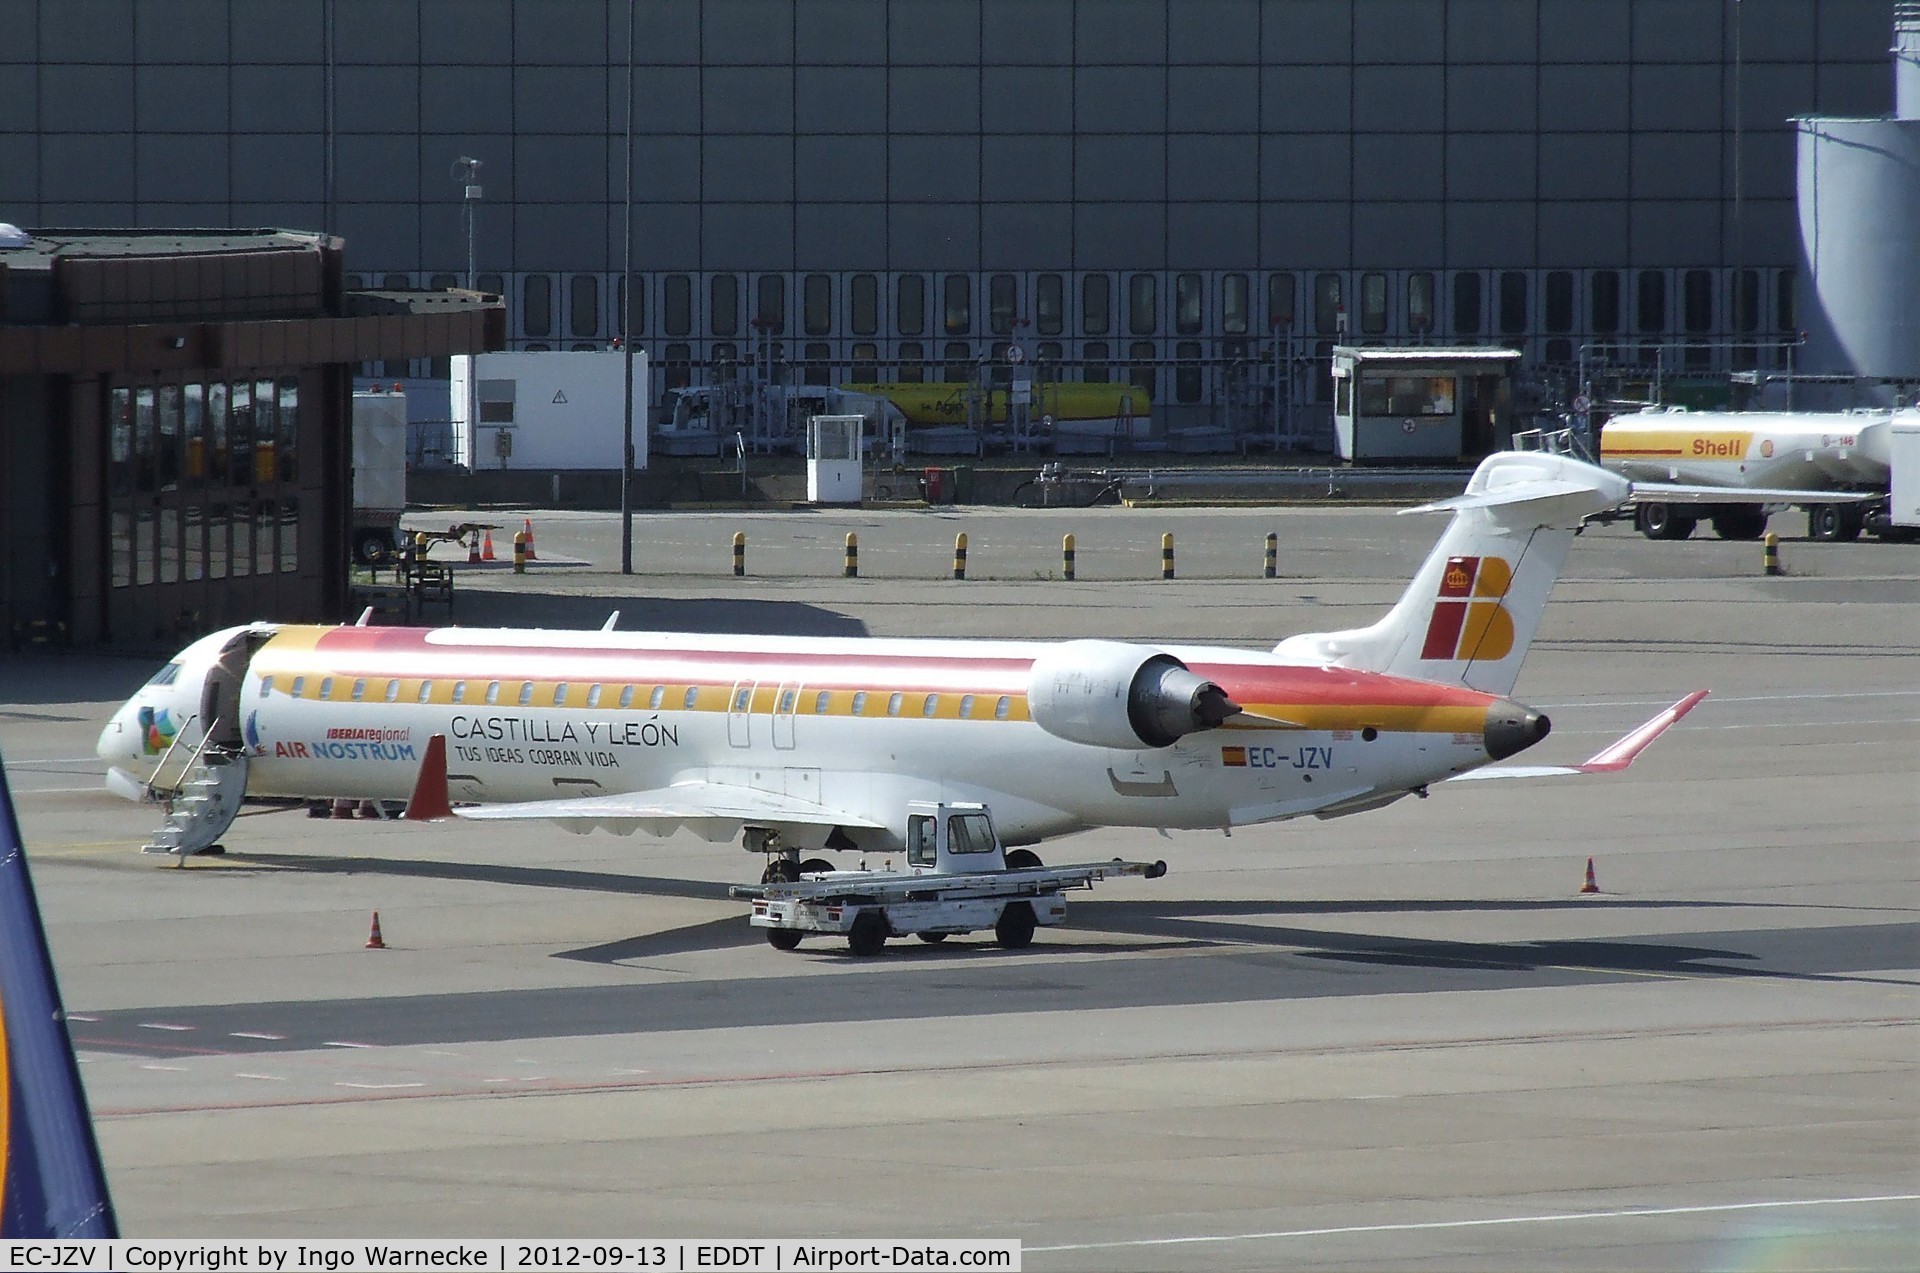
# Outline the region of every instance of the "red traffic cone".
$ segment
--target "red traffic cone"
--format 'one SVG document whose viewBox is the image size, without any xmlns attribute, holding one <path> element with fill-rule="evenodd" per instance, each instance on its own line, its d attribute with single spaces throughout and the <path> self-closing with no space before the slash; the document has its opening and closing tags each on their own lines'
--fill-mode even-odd
<svg viewBox="0 0 1920 1273">
<path fill-rule="evenodd" d="M 1587 861 L 1584 883 L 1579 890 L 1581 894 L 1597 894 L 1601 891 L 1597 883 L 1593 858 L 1589 857 Z"/>
<path fill-rule="evenodd" d="M 534 531 L 529 517 L 524 520 L 525 548 L 525 560 L 536 560 Z"/>
<path fill-rule="evenodd" d="M 468 564 L 478 564 L 482 561 L 479 532 L 475 531 L 471 534 L 469 543 Z"/>
<path fill-rule="evenodd" d="M 378 911 L 373 912 L 370 933 L 365 945 L 366 949 L 387 949 L 383 939 Z"/>
<path fill-rule="evenodd" d="M 484 535 L 481 553 L 481 561 L 496 561 L 495 552 L 491 538 L 490 529 Z"/>
</svg>

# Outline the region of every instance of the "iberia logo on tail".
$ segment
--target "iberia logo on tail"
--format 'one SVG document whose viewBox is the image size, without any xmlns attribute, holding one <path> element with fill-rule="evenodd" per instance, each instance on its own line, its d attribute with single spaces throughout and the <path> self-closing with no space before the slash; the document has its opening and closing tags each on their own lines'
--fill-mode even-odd
<svg viewBox="0 0 1920 1273">
<path fill-rule="evenodd" d="M 1500 660 L 1513 650 L 1515 634 L 1512 618 L 1501 601 L 1512 581 L 1512 564 L 1499 557 L 1452 557 L 1446 562 L 1422 651 L 1423 660 Z"/>
</svg>

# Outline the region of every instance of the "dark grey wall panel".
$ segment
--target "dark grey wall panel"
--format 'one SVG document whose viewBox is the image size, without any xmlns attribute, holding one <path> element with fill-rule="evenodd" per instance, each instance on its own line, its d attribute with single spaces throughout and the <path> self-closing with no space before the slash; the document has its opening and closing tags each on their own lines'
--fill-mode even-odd
<svg viewBox="0 0 1920 1273">
<path fill-rule="evenodd" d="M 321 67 L 286 65 L 237 65 L 232 68 L 231 89 L 231 126 L 233 131 L 272 134 L 321 131 L 324 119 L 324 77 Z"/>
<path fill-rule="evenodd" d="M 700 211 L 697 206 L 682 202 L 636 205 L 634 216 L 635 256 L 636 270 L 674 270 L 694 268 L 701 260 Z M 649 308 L 648 321 L 657 327 L 656 310 Z"/>
<path fill-rule="evenodd" d="M 1540 197 L 1544 199 L 1625 199 L 1628 195 L 1629 154 L 1628 139 L 1624 135 L 1599 133 L 1541 133 L 1539 143 Z"/>
<path fill-rule="evenodd" d="M 1723 15 L 1730 6 L 1723 5 L 1722 0 L 1631 0 L 1632 42 L 1631 52 L 1634 60 L 1644 62 L 1687 62 L 1698 56 L 1697 50 L 1717 49 L 1722 33 Z"/>
<path fill-rule="evenodd" d="M 1262 199 L 1295 200 L 1348 200 L 1352 192 L 1352 144 L 1346 134 L 1305 133 L 1268 135 L 1261 139 L 1260 192 Z"/>
<path fill-rule="evenodd" d="M 1162 131 L 1165 127 L 1165 67 L 1087 67 L 1083 66 L 1076 73 L 1075 125 L 1081 133 L 1133 133 Z"/>
<path fill-rule="evenodd" d="M 1453 198 L 1534 198 L 1536 193 L 1536 135 L 1532 133 L 1502 134 L 1454 134 L 1446 140 L 1445 191 Z"/>
<path fill-rule="evenodd" d="M 1258 197 L 1259 148 L 1254 134 L 1218 135 L 1172 134 L 1167 138 L 1168 196 L 1169 200 L 1252 200 Z"/>
<path fill-rule="evenodd" d="M 1261 127 L 1268 131 L 1342 131 L 1351 127 L 1353 78 L 1351 67 L 1341 66 L 1288 66 L 1264 69 L 1261 75 Z"/>
<path fill-rule="evenodd" d="M 271 135 L 235 136 L 232 143 L 230 177 L 235 201 L 274 202 L 302 202 L 323 200 L 324 145 L 320 133 Z"/>
<path fill-rule="evenodd" d="M 1292 0 L 1281 13 L 1269 6 L 1262 25 L 1262 61 L 1269 63 L 1349 63 L 1353 58 L 1353 28 L 1355 24 L 1350 0 Z"/>
<path fill-rule="evenodd" d="M 1025 64 L 1055 65 L 1068 61 L 1068 52 L 1074 45 L 1074 0 L 981 0 L 983 55 L 985 61 L 1002 65 Z"/>
<path fill-rule="evenodd" d="M 126 66 L 71 65 L 55 64 L 40 67 L 40 127 L 46 132 L 132 132 L 134 124 L 133 77 Z"/>
<path fill-rule="evenodd" d="M 424 34 L 421 57 L 424 63 L 456 65 L 502 62 L 511 59 L 513 46 L 513 0 L 418 0 L 421 30 Z"/>
<path fill-rule="evenodd" d="M 1539 55 L 1544 62 L 1571 63 L 1625 62 L 1628 58 L 1630 47 L 1630 9 L 1628 4 L 1612 0 L 1596 3 L 1591 0 L 1540 0 Z"/>
<path fill-rule="evenodd" d="M 1672 130 L 1716 128 L 1720 127 L 1720 104 L 1722 97 L 1722 73 L 1719 64 L 1707 65 L 1643 65 L 1635 67 L 1631 76 L 1632 124 L 1635 129 Z M 1732 87 L 1729 75 L 1726 87 Z"/>
<path fill-rule="evenodd" d="M 1165 205 L 1160 203 L 1080 203 L 1075 208 L 1076 267 L 1099 269 L 1127 268 L 1156 269 L 1165 267 Z"/>
<path fill-rule="evenodd" d="M 1543 68 L 1539 85 L 1539 128 L 1548 131 L 1626 131 L 1629 119 L 1629 73 L 1627 67 L 1602 65 L 1586 66 L 1557 65 Z"/>
<path fill-rule="evenodd" d="M 980 115 L 979 86 L 980 74 L 978 66 L 895 66 L 889 73 L 888 106 L 889 127 L 896 133 L 951 133 L 978 130 Z"/>
<path fill-rule="evenodd" d="M 692 199 L 700 177 L 700 138 L 692 136 L 649 137 L 641 135 L 634 140 L 634 196 L 637 201 L 651 202 Z M 617 137 L 610 140 L 608 168 L 610 187 L 618 198 L 626 174 L 620 156 L 623 140 Z"/>
<path fill-rule="evenodd" d="M 696 68 L 650 66 L 639 69 L 636 74 L 635 128 L 639 133 L 698 133 L 701 129 L 701 74 Z M 620 105 L 620 127 L 624 130 L 624 101 Z"/>
<path fill-rule="evenodd" d="M 766 203 L 708 203 L 703 210 L 703 230 L 706 258 L 717 268 L 784 270 L 793 268 L 793 214 L 791 205 Z"/>
<path fill-rule="evenodd" d="M 725 132 L 758 133 L 790 130 L 793 125 L 793 69 L 785 66 L 722 66 L 707 68 L 702 77 L 704 115 L 700 125 L 707 133 Z"/>
<path fill-rule="evenodd" d="M 1170 203 L 1167 207 L 1167 265 L 1173 268 L 1226 269 L 1243 267 L 1256 256 L 1258 242 L 1258 209 L 1253 203 Z"/>
<path fill-rule="evenodd" d="M 230 8 L 231 56 L 235 62 L 270 64 L 319 64 L 324 58 L 324 7 L 315 0 L 243 0 Z"/>
<path fill-rule="evenodd" d="M 1355 200 L 1418 200 L 1440 197 L 1445 190 L 1444 162 L 1445 152 L 1444 135 L 1436 133 L 1408 133 L 1400 134 L 1355 134 L 1353 157 L 1353 192 Z"/>
<path fill-rule="evenodd" d="M 1364 131 L 1421 131 L 1442 128 L 1446 98 L 1446 71 L 1440 66 L 1357 66 L 1354 70 L 1353 100 L 1354 128 Z"/>
<path fill-rule="evenodd" d="M 227 69 L 223 66 L 195 65 L 141 65 L 134 68 L 135 108 L 141 133 L 196 132 L 226 132 L 230 126 Z"/>
<path fill-rule="evenodd" d="M 982 73 L 982 128 L 989 133 L 1070 132 L 1073 126 L 1074 95 L 1073 74 L 1070 68 L 1012 67 L 987 66 Z"/>
<path fill-rule="evenodd" d="M 39 0 L 0 0 L 0 26 L 10 33 L 10 39 L 0 42 L 0 65 L 11 63 L 33 64 L 40 57 L 39 36 Z"/>
<path fill-rule="evenodd" d="M 30 64 L 11 64 L 0 62 L 0 120 L 6 120 L 5 132 L 26 136 L 39 131 L 38 70 Z"/>
<path fill-rule="evenodd" d="M 0 133 L 0 205 L 10 209 L 31 206 L 41 198 L 38 174 L 39 147 L 31 135 Z"/>
<path fill-rule="evenodd" d="M 1354 24 L 1354 58 L 1355 62 L 1405 65 L 1441 61 L 1445 47 L 1445 0 L 1366 0 L 1363 6 L 1356 8 Z"/>
<path fill-rule="evenodd" d="M 419 229 L 418 206 L 411 202 L 388 202 L 360 201 L 342 208 L 335 232 L 347 241 L 346 257 L 350 269 L 376 275 L 394 270 L 410 270 L 419 259 Z M 460 239 L 461 270 L 464 271 L 464 235 Z M 266 224 L 279 224 L 271 219 Z"/>
<path fill-rule="evenodd" d="M 51 203 L 82 203 L 93 199 L 106 203 L 131 203 L 134 198 L 134 148 L 131 134 L 43 134 L 41 141 L 41 198 Z M 85 218 L 54 223 L 70 225 L 99 225 L 128 224 Z"/>
<path fill-rule="evenodd" d="M 1445 260 L 1451 267 L 1524 267 L 1531 264 L 1534 251 L 1536 208 L 1535 203 L 1503 202 L 1468 203 L 1455 201 L 1449 204 L 1447 212 Z"/>
<path fill-rule="evenodd" d="M 893 65 L 968 63 L 978 62 L 981 53 L 979 41 L 980 13 L 978 0 L 919 0 L 911 4 L 895 4 L 891 10 L 888 48 Z"/>
<path fill-rule="evenodd" d="M 421 124 L 421 73 L 418 67 L 410 66 L 341 66 L 335 71 L 335 127 L 343 132 L 418 134 Z"/>
<path fill-rule="evenodd" d="M 1073 197 L 1073 139 L 1068 134 L 998 135 L 982 139 L 982 186 L 985 199 L 999 201 L 1067 201 Z"/>
<path fill-rule="evenodd" d="M 515 210 L 515 262 L 519 269 L 566 271 L 604 271 L 619 264 L 607 258 L 607 206 L 599 203 L 522 203 Z M 556 332 L 564 320 L 564 312 L 556 305 Z"/>
<path fill-rule="evenodd" d="M 838 270 L 871 269 L 876 267 L 876 246 L 886 243 L 886 211 L 883 205 L 871 203 L 802 203 L 795 208 L 795 264 L 800 269 Z"/>
<path fill-rule="evenodd" d="M 608 26 L 609 7 L 605 0 L 542 0 L 537 6 L 520 5 L 515 9 L 513 58 L 521 65 L 605 65 L 609 56 Z M 624 66 L 626 29 L 624 5 L 615 25 L 619 40 L 619 57 Z M 638 22 L 647 22 L 646 6 L 639 5 Z"/>
<path fill-rule="evenodd" d="M 792 32 L 794 16 L 794 0 L 705 0 L 702 18 L 702 58 L 707 65 L 740 64 L 787 65 L 793 58 Z"/>
<path fill-rule="evenodd" d="M 790 202 L 793 198 L 793 142 L 789 136 L 713 136 L 703 140 L 701 195 L 704 200 Z"/>
<path fill-rule="evenodd" d="M 510 208 L 515 193 L 514 164 L 515 139 L 509 134 L 462 133 L 446 134 L 429 133 L 420 136 L 419 153 L 420 187 L 425 201 L 461 200 L 465 184 L 452 176 L 453 165 L 462 156 L 482 160 L 480 180 L 483 190 L 483 207 Z"/>
<path fill-rule="evenodd" d="M 1169 24 L 1167 55 L 1169 62 L 1219 66 L 1256 63 L 1258 58 L 1260 17 L 1258 0 L 1180 0 Z"/>
<path fill-rule="evenodd" d="M 1288 268 L 1343 267 L 1350 257 L 1350 227 L 1347 205 L 1332 203 L 1264 202 L 1260 205 L 1261 265 Z"/>
<path fill-rule="evenodd" d="M 426 66 L 421 71 L 421 127 L 428 132 L 463 132 L 508 133 L 513 129 L 513 82 L 510 68 L 499 66 Z"/>
<path fill-rule="evenodd" d="M 794 190 L 797 200 L 818 202 L 886 200 L 887 147 L 884 135 L 862 136 L 802 137 L 795 143 Z"/>
<path fill-rule="evenodd" d="M 1449 0 L 1447 8 L 1447 51 L 1450 59 L 1463 62 L 1531 62 L 1536 55 L 1538 37 L 1536 0 Z"/>
<path fill-rule="evenodd" d="M 514 72 L 514 119 L 516 129 L 523 132 L 591 132 L 599 136 L 607 130 L 613 117 L 609 115 L 605 80 L 602 76 L 583 74 L 577 67 L 521 66 Z M 624 128 L 624 101 L 620 103 L 619 127 Z M 638 103 L 636 99 L 636 124 L 638 117 Z"/>
<path fill-rule="evenodd" d="M 1845 117 L 1874 117 L 1888 114 L 1891 102 L 1891 77 L 1884 64 L 1868 64 L 1862 67 L 1829 64 L 1820 66 L 1816 71 L 1816 108 L 1819 113 Z"/>
<path fill-rule="evenodd" d="M 889 210 L 888 239 L 889 266 L 897 270 L 977 269 L 980 232 L 978 205 L 924 204 L 896 204 Z"/>
<path fill-rule="evenodd" d="M 1173 66 L 1167 70 L 1167 128 L 1171 131 L 1196 132 L 1254 131 L 1258 126 L 1259 104 L 1259 71 L 1253 66 L 1229 66 L 1215 67 Z"/>
<path fill-rule="evenodd" d="M 1635 199 L 1718 199 L 1722 193 L 1721 146 L 1718 134 L 1688 133 L 1638 133 L 1633 139 L 1631 150 L 1631 179 Z"/>
<path fill-rule="evenodd" d="M 1166 197 L 1165 138 L 1157 133 L 1139 136 L 1080 136 L 1075 143 L 1074 192 L 1077 199 L 1108 200 L 1158 200 Z"/>
<path fill-rule="evenodd" d="M 1628 237 L 1628 205 L 1624 202 L 1543 202 L 1539 206 L 1539 263 L 1542 267 L 1591 268 L 1621 267 L 1629 264 Z"/>
<path fill-rule="evenodd" d="M 1023 270 L 1060 269 L 1073 258 L 1073 206 L 1065 202 L 1009 202 L 984 205 L 981 209 L 981 262 L 984 268 Z M 1023 312 L 1022 317 L 1031 317 L 1031 312 Z"/>
<path fill-rule="evenodd" d="M 134 17 L 132 0 L 60 0 L 53 4 L 42 3 L 39 13 L 39 58 L 48 62 L 128 63 L 133 59 Z"/>
<path fill-rule="evenodd" d="M 795 60 L 800 64 L 841 65 L 853 64 L 886 65 L 887 6 L 883 0 L 809 0 L 797 7 L 795 29 Z"/>
<path fill-rule="evenodd" d="M 1447 69 L 1446 97 L 1447 101 L 1446 126 L 1453 131 L 1503 131 L 1531 129 L 1536 126 L 1536 70 L 1534 66 L 1490 65 L 1456 66 Z"/>
<path fill-rule="evenodd" d="M 421 14 L 417 4 L 394 4 L 388 0 L 333 0 L 335 61 L 341 65 L 386 64 L 393 65 L 413 65 L 422 60 Z M 457 36 L 437 27 L 428 35 L 432 42 L 466 41 L 464 28 Z"/>
<path fill-rule="evenodd" d="M 641 63 L 686 66 L 700 65 L 700 31 L 702 23 L 700 0 L 649 0 L 645 7 L 645 20 L 639 24 L 635 34 L 636 60 Z M 617 54 L 623 65 L 625 52 L 625 18 L 623 12 L 609 24 L 616 42 Z"/>
<path fill-rule="evenodd" d="M 143 204 L 154 202 L 224 204 L 230 199 L 228 166 L 229 158 L 229 138 L 223 134 L 209 135 L 148 134 L 140 137 L 136 154 L 137 194 Z"/>
<path fill-rule="evenodd" d="M 1687 266 L 1714 259 L 1718 254 L 1720 222 L 1718 202 L 1669 202 L 1635 199 L 1630 212 L 1630 254 L 1636 264 L 1654 266 Z"/>
<path fill-rule="evenodd" d="M 795 69 L 795 128 L 802 133 L 885 133 L 887 124 L 887 71 L 880 67 L 823 67 L 803 66 Z"/>
<path fill-rule="evenodd" d="M 1081 64 L 1157 64 L 1163 62 L 1167 23 L 1167 5 L 1164 0 L 1100 0 L 1099 4 L 1082 1 L 1076 7 L 1075 58 Z"/>
<path fill-rule="evenodd" d="M 424 194 L 435 200 L 456 196 L 459 188 L 450 182 L 423 192 L 420 149 L 418 136 L 389 134 L 341 136 L 337 143 L 336 174 L 336 198 L 349 204 L 361 201 L 388 202 L 418 202 Z"/>
<path fill-rule="evenodd" d="M 136 57 L 146 63 L 160 65 L 203 64 L 225 65 L 229 59 L 230 45 L 228 22 L 229 0 L 141 0 L 133 12 Z"/>
<path fill-rule="evenodd" d="M 890 165 L 888 185 L 890 199 L 908 202 L 973 200 L 979 197 L 979 144 L 976 136 L 919 136 L 892 138 L 889 143 Z"/>
<path fill-rule="evenodd" d="M 1377 268 L 1431 269 L 1444 259 L 1445 206 L 1438 200 L 1411 202 L 1371 202 L 1355 205 L 1352 221 L 1354 258 Z M 1394 298 L 1397 306 L 1404 298 Z"/>
</svg>

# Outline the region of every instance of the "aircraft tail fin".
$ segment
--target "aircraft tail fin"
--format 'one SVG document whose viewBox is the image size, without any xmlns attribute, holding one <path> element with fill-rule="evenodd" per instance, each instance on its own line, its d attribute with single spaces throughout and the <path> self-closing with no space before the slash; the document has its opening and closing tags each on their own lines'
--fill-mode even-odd
<svg viewBox="0 0 1920 1273">
<path fill-rule="evenodd" d="M 113 1238 L 117 1232 L 102 1166 L 24 856 L 23 845 L 3 772 L 0 768 L 0 1238 Z"/>
<path fill-rule="evenodd" d="M 1276 655 L 1468 686 L 1488 693 L 1510 693 L 1576 530 L 1587 516 L 1619 506 L 1629 498 L 1630 484 L 1623 478 L 1568 456 L 1533 452 L 1502 452 L 1483 460 L 1461 495 L 1404 511 L 1452 513 L 1452 520 L 1392 611 L 1368 628 L 1290 637 L 1276 646 Z"/>
</svg>

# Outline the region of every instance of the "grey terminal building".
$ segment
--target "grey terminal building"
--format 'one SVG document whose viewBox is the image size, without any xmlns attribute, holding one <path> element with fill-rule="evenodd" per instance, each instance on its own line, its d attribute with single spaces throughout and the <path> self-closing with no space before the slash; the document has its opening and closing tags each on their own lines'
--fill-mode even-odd
<svg viewBox="0 0 1920 1273">
<path fill-rule="evenodd" d="M 1131 378 L 1147 386 L 1165 427 L 1267 417 L 1279 397 L 1302 420 L 1331 410 L 1327 357 L 1335 343 L 1501 344 L 1545 371 L 1605 358 L 1706 372 L 1790 364 L 1807 315 L 1795 211 L 1794 116 L 1884 116 L 1892 104 L 1890 0 L 641 0 L 0 0 L 0 219 L 27 226 L 287 225 L 318 229 L 348 244 L 346 287 L 443 287 L 468 280 L 505 298 L 510 349 L 601 347 L 622 331 L 629 85 L 632 93 L 632 333 L 653 359 L 655 393 L 733 378 L 757 357 L 795 381 L 966 380 L 1020 353 L 1061 380 Z M 438 367 L 421 358 L 365 368 L 370 374 L 431 376 Z"/>
</svg>

